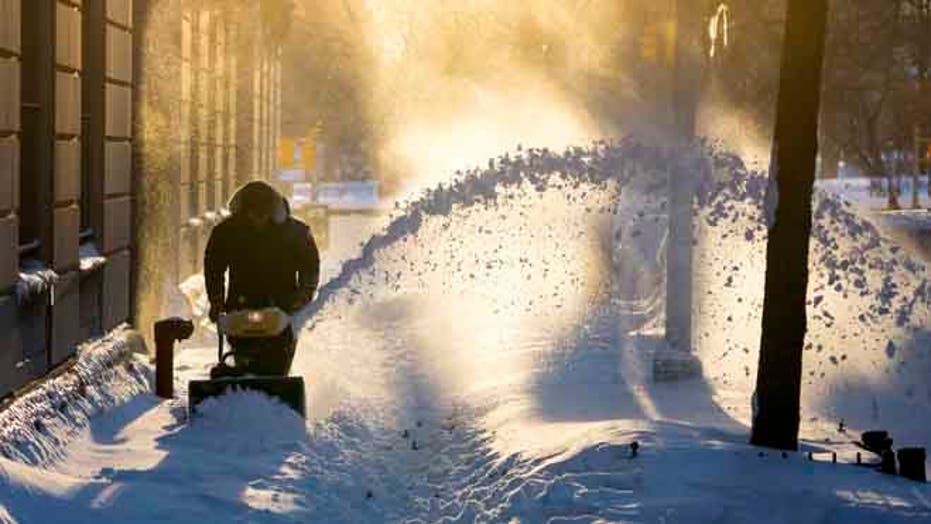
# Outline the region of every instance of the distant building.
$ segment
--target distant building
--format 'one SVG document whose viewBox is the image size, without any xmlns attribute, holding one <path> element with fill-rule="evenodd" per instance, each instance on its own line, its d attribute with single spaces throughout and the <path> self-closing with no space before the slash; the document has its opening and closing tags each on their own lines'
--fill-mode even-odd
<svg viewBox="0 0 931 524">
<path fill-rule="evenodd" d="M 165 312 L 179 280 L 199 270 L 203 242 L 233 189 L 244 180 L 269 176 L 274 166 L 274 149 L 279 119 L 280 74 L 274 32 L 262 23 L 261 3 L 197 0 L 0 0 L 0 398 L 60 365 L 73 355 L 76 345 L 130 321 L 147 335 L 151 319 Z"/>
</svg>

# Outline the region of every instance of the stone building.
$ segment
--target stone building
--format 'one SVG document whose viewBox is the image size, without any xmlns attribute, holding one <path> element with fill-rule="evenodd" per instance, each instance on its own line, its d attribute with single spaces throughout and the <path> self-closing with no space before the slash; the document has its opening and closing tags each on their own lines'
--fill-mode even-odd
<svg viewBox="0 0 931 524">
<path fill-rule="evenodd" d="M 79 344 L 129 322 L 146 335 L 152 318 L 163 313 L 177 283 L 199 268 L 200 251 L 211 224 L 225 213 L 224 204 L 236 184 L 270 174 L 279 116 L 279 54 L 255 2 L 227 2 L 200 0 L 0 0 L 0 398 L 67 363 Z"/>
</svg>

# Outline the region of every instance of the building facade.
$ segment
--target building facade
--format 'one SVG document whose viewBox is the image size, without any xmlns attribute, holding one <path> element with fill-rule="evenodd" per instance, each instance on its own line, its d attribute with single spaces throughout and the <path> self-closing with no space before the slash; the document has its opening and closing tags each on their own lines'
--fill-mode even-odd
<svg viewBox="0 0 931 524">
<path fill-rule="evenodd" d="M 274 145 L 277 138 L 280 75 L 275 44 L 266 42 L 268 30 L 256 22 L 254 2 L 241 2 L 234 10 L 224 2 L 197 0 L 0 0 L 0 398 L 66 363 L 81 342 L 99 336 L 128 321 L 148 335 L 150 320 L 166 311 L 177 283 L 200 269 L 200 254 L 211 225 L 223 216 L 230 192 L 245 180 L 268 177 L 274 166 Z"/>
<path fill-rule="evenodd" d="M 0 396 L 41 376 L 70 357 L 79 341 L 96 336 L 130 319 L 130 279 L 132 252 L 131 184 L 132 116 L 131 109 L 134 87 L 131 58 L 134 33 L 131 0 L 1 0 L 0 9 L 0 116 L 0 304 Z"/>
<path fill-rule="evenodd" d="M 274 28 L 263 19 L 262 3 L 209 0 L 149 0 L 149 8 L 140 12 L 145 29 L 138 61 L 141 76 L 137 126 L 139 142 L 137 168 L 144 172 L 138 179 L 138 223 L 139 253 L 136 262 L 136 316 L 139 326 L 149 326 L 155 319 L 184 310 L 178 284 L 201 270 L 203 250 L 212 227 L 227 214 L 226 204 L 236 187 L 251 179 L 270 179 L 275 166 L 280 113 L 280 59 Z"/>
</svg>

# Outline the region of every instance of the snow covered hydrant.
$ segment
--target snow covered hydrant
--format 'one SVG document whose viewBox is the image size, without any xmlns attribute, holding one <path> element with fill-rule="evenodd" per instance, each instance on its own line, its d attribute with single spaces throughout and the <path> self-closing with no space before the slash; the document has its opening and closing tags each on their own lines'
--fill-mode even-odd
<svg viewBox="0 0 931 524">
<path fill-rule="evenodd" d="M 168 399 L 173 398 L 173 356 L 175 342 L 185 340 L 193 334 L 194 328 L 192 321 L 176 317 L 156 321 L 154 327 L 154 334 L 156 349 L 156 396 Z"/>
</svg>

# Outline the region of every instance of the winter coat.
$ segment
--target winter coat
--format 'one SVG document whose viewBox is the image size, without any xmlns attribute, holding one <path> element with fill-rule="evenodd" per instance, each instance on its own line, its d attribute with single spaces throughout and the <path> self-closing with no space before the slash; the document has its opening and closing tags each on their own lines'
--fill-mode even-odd
<svg viewBox="0 0 931 524">
<path fill-rule="evenodd" d="M 255 229 L 246 218 L 237 192 L 230 201 L 229 207 L 231 215 L 216 225 L 211 234 L 205 251 L 204 270 L 208 297 L 212 306 L 223 306 L 227 311 L 274 306 L 290 312 L 303 306 L 312 299 L 319 281 L 319 253 L 308 226 L 292 216 L 286 200 L 279 195 L 281 206 L 277 208 L 271 224 L 260 230 Z M 228 271 L 228 289 L 223 285 Z"/>
</svg>

